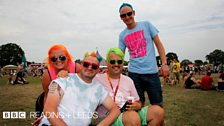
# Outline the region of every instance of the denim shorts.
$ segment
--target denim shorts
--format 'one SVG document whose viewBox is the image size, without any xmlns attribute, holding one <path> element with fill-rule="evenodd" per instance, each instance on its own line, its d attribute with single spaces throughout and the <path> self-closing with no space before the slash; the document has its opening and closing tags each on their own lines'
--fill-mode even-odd
<svg viewBox="0 0 224 126">
<path fill-rule="evenodd" d="M 133 80 L 137 91 L 140 98 L 140 101 L 145 102 L 145 97 L 144 93 L 145 91 L 147 92 L 150 103 L 150 104 L 155 105 L 161 105 L 162 107 L 163 101 L 162 91 L 160 79 L 157 73 L 153 74 L 140 74 L 136 73 L 128 72 L 129 77 Z"/>
</svg>

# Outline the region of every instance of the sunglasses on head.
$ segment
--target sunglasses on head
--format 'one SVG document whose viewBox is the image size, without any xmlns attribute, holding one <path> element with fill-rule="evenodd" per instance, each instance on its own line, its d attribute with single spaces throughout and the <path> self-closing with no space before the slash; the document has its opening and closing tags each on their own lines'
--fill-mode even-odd
<svg viewBox="0 0 224 126">
<path fill-rule="evenodd" d="M 112 63 L 112 65 L 116 63 L 120 65 L 121 64 L 123 64 L 123 60 L 111 60 L 109 61 L 111 65 Z"/>
<path fill-rule="evenodd" d="M 83 62 L 82 63 L 83 67 L 88 68 L 89 68 L 90 65 L 93 70 L 97 70 L 99 67 L 99 65 L 94 63 L 90 63 L 85 61 Z"/>
<path fill-rule="evenodd" d="M 61 61 L 65 61 L 66 59 L 66 57 L 62 55 L 57 57 L 55 56 L 51 57 L 51 61 L 54 62 L 55 62 L 59 59 Z"/>
<path fill-rule="evenodd" d="M 121 18 L 125 18 L 126 16 L 130 16 L 134 13 L 132 11 L 124 14 L 122 14 L 120 16 Z"/>
</svg>

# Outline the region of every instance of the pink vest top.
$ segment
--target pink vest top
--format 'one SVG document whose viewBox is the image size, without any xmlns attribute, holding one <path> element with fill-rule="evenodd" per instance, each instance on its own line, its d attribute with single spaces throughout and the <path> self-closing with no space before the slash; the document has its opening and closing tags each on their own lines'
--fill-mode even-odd
<svg viewBox="0 0 224 126">
<path fill-rule="evenodd" d="M 55 71 L 53 67 L 48 67 L 49 75 L 50 73 L 51 80 L 55 80 L 57 77 Z M 75 61 L 74 63 L 70 63 L 69 66 L 69 73 L 75 73 Z"/>
</svg>

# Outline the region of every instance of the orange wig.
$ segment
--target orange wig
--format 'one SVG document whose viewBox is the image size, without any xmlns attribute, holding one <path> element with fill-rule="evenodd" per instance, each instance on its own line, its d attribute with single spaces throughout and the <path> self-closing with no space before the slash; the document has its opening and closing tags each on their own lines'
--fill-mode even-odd
<svg viewBox="0 0 224 126">
<path fill-rule="evenodd" d="M 72 62 L 72 57 L 64 45 L 58 44 L 53 45 L 50 49 L 49 48 L 47 61 L 49 67 L 53 67 L 53 64 L 51 60 L 52 54 L 51 56 L 52 51 L 59 50 L 63 50 L 63 52 L 64 52 L 67 59 L 68 64 L 72 63 L 73 61 Z"/>
</svg>

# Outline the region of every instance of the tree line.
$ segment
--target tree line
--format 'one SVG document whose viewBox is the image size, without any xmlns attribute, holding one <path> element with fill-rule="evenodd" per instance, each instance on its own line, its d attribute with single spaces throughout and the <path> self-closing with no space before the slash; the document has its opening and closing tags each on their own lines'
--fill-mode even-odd
<svg viewBox="0 0 224 126">
<path fill-rule="evenodd" d="M 6 65 L 17 65 L 22 63 L 22 57 L 23 57 L 25 53 L 23 49 L 20 46 L 15 43 L 6 43 L 8 44 L 1 45 L 0 48 L 0 67 L 2 67 Z M 223 65 L 224 61 L 224 51 L 219 49 L 215 49 L 215 50 L 206 55 L 205 57 L 207 61 L 203 61 L 199 59 L 195 60 L 193 61 L 195 62 L 190 61 L 189 59 L 185 59 L 180 62 L 182 66 L 183 65 L 194 64 L 198 66 L 206 64 L 211 64 L 218 65 L 222 63 Z M 168 65 L 173 59 L 178 59 L 178 55 L 177 54 L 173 52 L 170 52 L 166 54 L 167 60 Z M 161 61 L 159 56 L 156 57 L 158 66 L 162 65 L 161 64 Z M 128 63 L 128 61 L 125 61 L 125 65 L 129 64 Z M 35 62 L 31 62 L 27 61 L 28 62 L 27 64 L 33 63 Z M 77 59 L 77 61 L 82 61 L 79 59 Z"/>
</svg>

